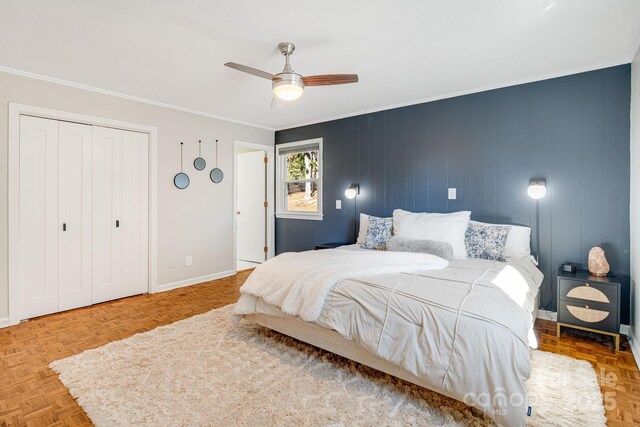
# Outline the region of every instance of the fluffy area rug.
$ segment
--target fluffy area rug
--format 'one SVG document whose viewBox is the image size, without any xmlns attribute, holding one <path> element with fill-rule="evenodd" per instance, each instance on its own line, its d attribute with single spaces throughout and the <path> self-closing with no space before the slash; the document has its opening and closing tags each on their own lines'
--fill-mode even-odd
<svg viewBox="0 0 640 427">
<path fill-rule="evenodd" d="M 379 372 L 247 322 L 233 326 L 230 305 L 54 362 L 50 365 L 97 426 L 127 425 L 240 426 L 292 425 L 301 426 L 412 425 L 429 426 L 485 426 L 494 424 L 480 412 L 454 400 Z M 541 351 L 532 351 L 533 373 L 528 385 L 533 412 L 527 424 L 532 426 L 605 425 L 604 409 L 595 372 L 589 363 Z"/>
</svg>

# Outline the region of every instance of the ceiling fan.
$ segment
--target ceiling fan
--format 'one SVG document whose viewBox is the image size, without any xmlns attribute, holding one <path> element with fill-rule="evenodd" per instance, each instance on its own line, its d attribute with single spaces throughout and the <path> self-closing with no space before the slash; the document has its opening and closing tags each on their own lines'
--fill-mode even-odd
<svg viewBox="0 0 640 427">
<path fill-rule="evenodd" d="M 285 65 L 283 71 L 274 75 L 270 73 L 243 65 L 231 62 L 225 63 L 225 66 L 266 79 L 271 80 L 274 96 L 272 101 L 271 108 L 278 108 L 282 105 L 278 100 L 291 101 L 300 97 L 304 90 L 305 86 L 321 86 L 354 83 L 358 82 L 358 74 L 330 74 L 310 76 L 303 76 L 293 71 L 290 65 L 289 60 L 295 49 L 295 44 L 288 42 L 278 44 L 278 48 L 285 57 Z"/>
</svg>

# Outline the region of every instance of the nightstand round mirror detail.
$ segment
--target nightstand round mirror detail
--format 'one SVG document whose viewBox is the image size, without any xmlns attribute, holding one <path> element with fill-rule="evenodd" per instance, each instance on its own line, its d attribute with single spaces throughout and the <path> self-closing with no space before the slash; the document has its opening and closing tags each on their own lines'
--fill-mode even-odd
<svg viewBox="0 0 640 427">
<path fill-rule="evenodd" d="M 584 307 L 580 307 L 568 305 L 567 306 L 568 311 L 579 320 L 590 323 L 595 323 L 600 322 L 605 319 L 609 316 L 609 312 L 604 311 L 600 310 L 590 309 L 588 306 Z"/>
<path fill-rule="evenodd" d="M 599 290 L 589 286 L 589 284 L 585 284 L 584 286 L 579 286 L 572 289 L 567 293 L 567 297 L 599 302 L 610 303 L 610 301 L 607 297 L 603 292 Z"/>
</svg>

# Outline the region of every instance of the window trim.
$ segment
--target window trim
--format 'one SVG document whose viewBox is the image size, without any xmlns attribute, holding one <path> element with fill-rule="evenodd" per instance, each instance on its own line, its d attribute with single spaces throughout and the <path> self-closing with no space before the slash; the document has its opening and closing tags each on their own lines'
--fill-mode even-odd
<svg viewBox="0 0 640 427">
<path fill-rule="evenodd" d="M 323 138 L 315 138 L 276 145 L 276 171 L 277 175 L 276 180 L 276 218 L 311 220 L 323 220 Z M 319 165 L 318 170 L 319 174 L 319 178 L 315 179 L 308 179 L 312 182 L 317 180 L 318 184 L 318 212 L 288 211 L 285 208 L 285 198 L 286 182 L 285 178 L 286 166 L 286 162 L 283 161 L 279 150 L 305 146 L 311 144 L 318 144 L 319 149 L 318 158 Z M 293 180 L 288 182 L 299 181 L 307 182 L 307 180 Z"/>
</svg>

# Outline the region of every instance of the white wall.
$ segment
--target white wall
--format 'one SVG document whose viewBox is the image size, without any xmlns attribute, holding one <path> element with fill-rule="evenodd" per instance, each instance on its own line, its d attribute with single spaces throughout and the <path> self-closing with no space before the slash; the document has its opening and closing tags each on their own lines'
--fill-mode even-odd
<svg viewBox="0 0 640 427">
<path fill-rule="evenodd" d="M 631 324 L 632 330 L 636 338 L 633 341 L 636 357 L 640 357 L 640 348 L 637 339 L 640 334 L 640 49 L 639 49 L 632 63 L 632 83 L 631 106 L 631 211 L 630 219 L 631 221 Z"/>
<path fill-rule="evenodd" d="M 233 270 L 233 139 L 270 145 L 274 145 L 274 132 L 206 117 L 25 77 L 0 72 L 0 171 L 0 233 L 0 323 L 8 315 L 7 208 L 8 103 L 13 102 L 131 122 L 158 127 L 158 285 L 166 284 Z M 185 190 L 177 190 L 173 185 L 173 176 L 180 170 L 179 141 L 185 141 L 185 171 L 191 176 L 191 185 Z M 214 139 L 220 140 L 218 166 L 225 172 L 223 183 L 214 184 L 208 179 L 209 166 L 214 164 Z M 203 139 L 203 156 L 208 162 L 206 171 L 197 172 L 191 165 L 198 152 L 197 139 Z M 193 256 L 193 266 L 185 267 L 185 256 Z M 217 96 L 203 92 L 202 96 Z"/>
</svg>

